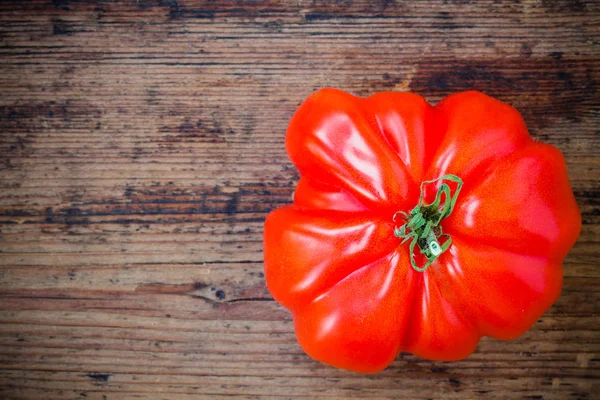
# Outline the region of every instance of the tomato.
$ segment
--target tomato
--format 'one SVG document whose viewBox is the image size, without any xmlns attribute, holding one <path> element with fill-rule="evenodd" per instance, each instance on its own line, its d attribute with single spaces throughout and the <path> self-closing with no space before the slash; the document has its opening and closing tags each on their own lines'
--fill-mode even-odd
<svg viewBox="0 0 600 400">
<path fill-rule="evenodd" d="M 264 234 L 265 275 L 268 288 L 277 301 L 292 312 L 298 342 L 309 356 L 333 366 L 360 372 L 375 372 L 387 367 L 402 350 L 432 360 L 460 360 L 474 351 L 482 335 L 507 340 L 523 334 L 555 301 L 561 292 L 563 259 L 578 237 L 582 220 L 571 189 L 563 156 L 555 147 L 532 140 L 519 113 L 514 108 L 476 91 L 453 94 L 432 107 L 419 95 L 407 93 L 379 93 L 364 99 L 333 89 L 321 89 L 310 96 L 295 113 L 287 129 L 286 146 L 289 157 L 300 173 L 293 204 L 272 211 L 266 219 Z"/>
</svg>

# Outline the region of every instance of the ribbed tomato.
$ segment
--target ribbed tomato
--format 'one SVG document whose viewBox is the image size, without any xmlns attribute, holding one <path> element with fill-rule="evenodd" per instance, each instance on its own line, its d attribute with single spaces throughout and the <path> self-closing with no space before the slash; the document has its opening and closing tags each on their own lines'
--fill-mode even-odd
<svg viewBox="0 0 600 400">
<path fill-rule="evenodd" d="M 292 312 L 298 341 L 309 356 L 333 366 L 361 372 L 373 372 L 385 368 L 402 350 L 433 360 L 458 360 L 472 353 L 482 335 L 507 340 L 521 335 L 555 302 L 562 287 L 562 261 L 580 233 L 581 217 L 569 182 L 563 157 L 555 147 L 532 140 L 519 113 L 514 108 L 476 91 L 451 95 L 433 107 L 418 95 L 407 93 L 380 93 L 364 99 L 333 89 L 323 89 L 310 96 L 294 114 L 285 137 L 288 154 L 301 175 L 292 204 L 270 212 L 265 224 L 264 247 L 266 283 L 274 298 Z"/>
</svg>

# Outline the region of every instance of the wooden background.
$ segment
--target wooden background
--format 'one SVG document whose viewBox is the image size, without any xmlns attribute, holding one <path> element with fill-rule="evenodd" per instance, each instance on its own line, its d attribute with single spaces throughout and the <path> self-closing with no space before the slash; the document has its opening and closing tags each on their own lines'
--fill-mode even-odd
<svg viewBox="0 0 600 400">
<path fill-rule="evenodd" d="M 55 399 L 192 399 L 225 396 L 243 399 L 282 396 L 286 398 L 461 398 L 592 399 L 600 390 L 599 152 L 600 100 L 600 4 L 596 1 L 330 1 L 115 1 L 56 0 L 45 2 L 1 1 L 0 15 L 0 398 Z M 262 224 L 268 211 L 290 202 L 298 175 L 284 151 L 284 131 L 295 108 L 314 90 L 329 85 L 364 96 L 379 91 L 415 91 L 435 103 L 448 94 L 467 89 L 479 89 L 520 109 L 534 137 L 557 146 L 565 155 L 584 223 L 579 240 L 566 260 L 563 295 L 527 334 L 511 342 L 483 339 L 476 353 L 460 363 L 429 362 L 404 353 L 382 374 L 364 376 L 323 366 L 305 355 L 296 342 L 289 313 L 272 300 L 265 286 L 262 261 Z"/>
</svg>

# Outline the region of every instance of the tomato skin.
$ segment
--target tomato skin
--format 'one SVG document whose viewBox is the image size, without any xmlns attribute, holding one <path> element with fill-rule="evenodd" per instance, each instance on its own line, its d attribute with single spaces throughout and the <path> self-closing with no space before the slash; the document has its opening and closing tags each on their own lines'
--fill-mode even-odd
<svg viewBox="0 0 600 400">
<path fill-rule="evenodd" d="M 265 274 L 268 288 L 276 300 L 292 312 L 298 342 L 310 356 L 325 363 L 358 372 L 377 372 L 391 363 L 401 350 L 434 360 L 459 360 L 473 353 L 482 335 L 507 340 L 523 334 L 559 298 L 562 282 L 562 261 L 578 237 L 582 220 L 567 175 L 565 162 L 558 149 L 532 140 L 517 110 L 474 90 L 449 96 L 433 108 L 419 95 L 407 93 L 379 93 L 363 99 L 335 89 L 322 89 L 312 94 L 294 114 L 287 131 L 286 148 L 301 177 L 291 205 L 273 211 L 266 219 L 264 237 Z M 420 183 L 454 173 L 465 182 L 453 212 L 441 222 L 444 233 L 451 235 L 454 243 L 422 273 L 411 267 L 408 245 L 394 234 L 394 214 L 399 211 L 408 212 L 419 203 Z M 430 203 L 436 193 L 428 189 L 424 199 Z"/>
</svg>

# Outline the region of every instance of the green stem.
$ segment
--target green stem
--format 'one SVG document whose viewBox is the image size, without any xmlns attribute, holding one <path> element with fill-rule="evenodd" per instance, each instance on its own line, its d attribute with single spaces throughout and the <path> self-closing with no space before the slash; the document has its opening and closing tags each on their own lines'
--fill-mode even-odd
<svg viewBox="0 0 600 400">
<path fill-rule="evenodd" d="M 441 221 L 452 213 L 463 184 L 462 179 L 455 175 L 448 174 L 433 180 L 423 181 L 420 187 L 420 196 L 418 205 L 408 213 L 400 211 L 393 215 L 394 223 L 399 213 L 406 222 L 401 226 L 394 228 L 394 235 L 403 239 L 402 243 L 411 241 L 409 248 L 411 264 L 416 271 L 423 272 L 444 252 L 450 247 L 452 240 L 449 235 L 442 233 Z M 428 204 L 424 203 L 425 185 L 442 181 L 433 203 Z M 427 262 L 421 267 L 417 266 L 414 256 L 417 245 L 421 253 L 427 258 Z M 452 196 L 450 187 L 445 181 L 453 182 L 457 184 L 454 194 Z M 441 237 L 446 239 L 440 244 Z"/>
</svg>

